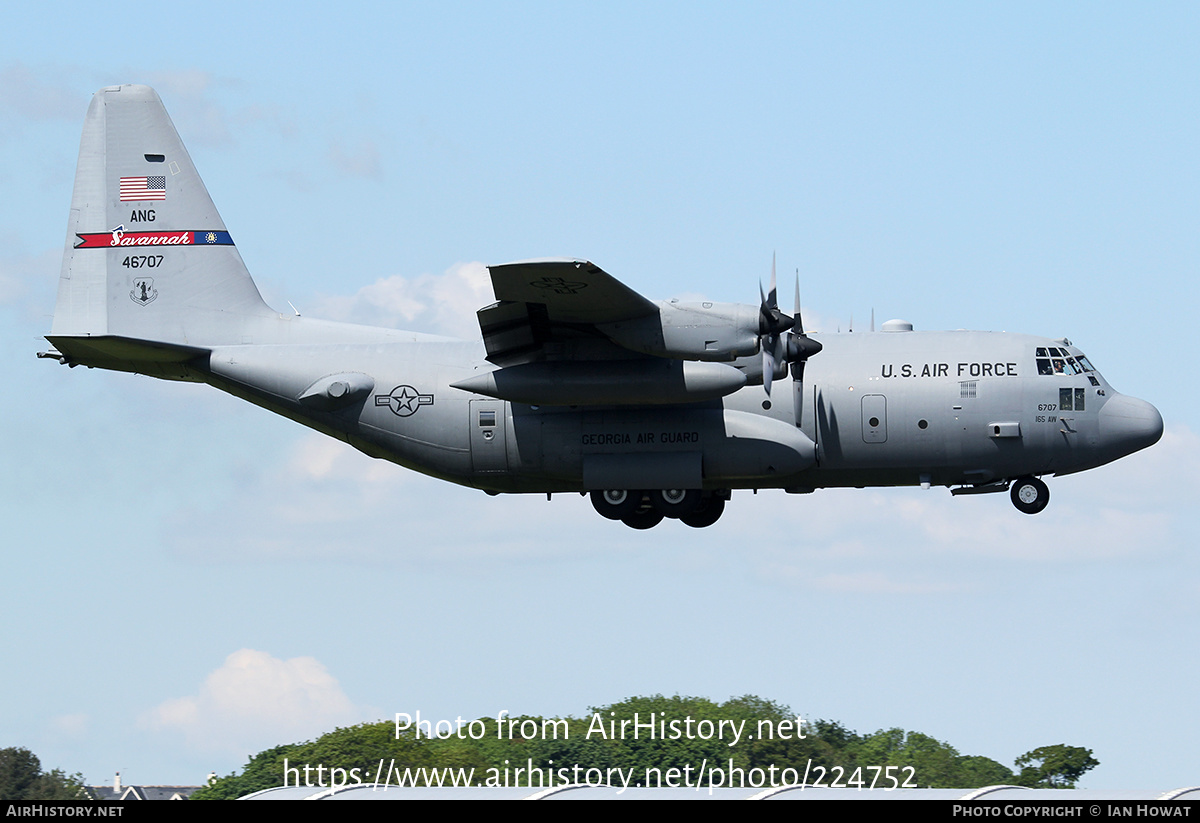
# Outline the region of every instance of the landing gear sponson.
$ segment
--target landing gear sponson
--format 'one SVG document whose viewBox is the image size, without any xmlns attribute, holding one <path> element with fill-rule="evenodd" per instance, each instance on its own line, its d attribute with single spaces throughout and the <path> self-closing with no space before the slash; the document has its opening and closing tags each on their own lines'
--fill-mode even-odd
<svg viewBox="0 0 1200 823">
<path fill-rule="evenodd" d="M 609 519 L 618 520 L 635 529 L 650 529 L 666 518 L 677 519 L 689 526 L 699 528 L 710 526 L 718 520 L 723 512 L 729 491 L 703 492 L 696 490 L 671 489 L 663 490 L 617 490 L 594 490 L 590 494 L 591 502 L 598 513 Z"/>
</svg>

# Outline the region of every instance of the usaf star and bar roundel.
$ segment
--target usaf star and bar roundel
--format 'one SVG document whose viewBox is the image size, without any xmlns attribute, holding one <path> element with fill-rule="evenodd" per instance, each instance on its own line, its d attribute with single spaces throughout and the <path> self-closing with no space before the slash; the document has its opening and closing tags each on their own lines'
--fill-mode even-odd
<svg viewBox="0 0 1200 823">
<path fill-rule="evenodd" d="M 375 395 L 374 401 L 376 406 L 388 406 L 392 413 L 400 417 L 407 417 L 416 413 L 423 406 L 434 404 L 434 394 L 422 394 L 411 385 L 400 385 L 395 388 L 387 395 Z"/>
</svg>

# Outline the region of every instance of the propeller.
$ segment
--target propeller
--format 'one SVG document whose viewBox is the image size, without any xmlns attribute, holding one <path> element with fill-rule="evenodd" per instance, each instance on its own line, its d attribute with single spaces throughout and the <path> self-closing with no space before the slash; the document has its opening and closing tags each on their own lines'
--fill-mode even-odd
<svg viewBox="0 0 1200 823">
<path fill-rule="evenodd" d="M 809 338 L 804 331 L 801 312 L 798 272 L 797 270 L 795 285 L 795 321 L 792 332 L 788 337 L 788 358 L 791 365 L 794 399 L 794 422 L 797 428 L 801 427 L 802 423 L 804 396 L 803 380 L 805 365 L 809 357 L 820 352 L 823 348 L 820 342 Z"/>
<path fill-rule="evenodd" d="M 793 318 L 783 313 L 778 306 L 777 296 L 775 256 L 773 254 L 769 295 L 764 295 L 760 284 L 760 305 L 759 332 L 761 343 L 763 379 L 766 392 L 769 397 L 776 364 L 786 356 L 786 346 L 783 335 L 795 326 Z"/>
<path fill-rule="evenodd" d="M 764 296 L 760 282 L 760 307 L 759 330 L 761 341 L 763 379 L 765 391 L 769 397 L 777 363 L 790 362 L 793 380 L 799 382 L 803 379 L 804 364 L 809 357 L 821 351 L 822 347 L 820 343 L 808 337 L 803 330 L 799 290 L 798 271 L 795 284 L 795 316 L 789 316 L 778 309 L 775 259 L 773 255 L 771 274 L 770 291 Z"/>
<path fill-rule="evenodd" d="M 795 315 L 793 328 L 787 339 L 787 361 L 792 364 L 792 374 L 794 379 L 802 379 L 804 365 L 808 358 L 820 352 L 823 348 L 821 343 L 807 336 L 803 329 L 798 278 L 798 273 L 795 285 Z"/>
</svg>

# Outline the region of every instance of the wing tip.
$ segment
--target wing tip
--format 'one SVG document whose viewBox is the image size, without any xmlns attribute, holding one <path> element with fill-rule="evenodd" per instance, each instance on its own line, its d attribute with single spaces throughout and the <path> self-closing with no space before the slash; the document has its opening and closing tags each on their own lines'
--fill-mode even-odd
<svg viewBox="0 0 1200 823">
<path fill-rule="evenodd" d="M 545 257 L 514 261 L 502 264 L 489 265 L 488 270 L 522 266 L 551 265 L 574 265 L 579 268 L 594 266 L 590 261 L 582 259 L 569 257 Z"/>
</svg>

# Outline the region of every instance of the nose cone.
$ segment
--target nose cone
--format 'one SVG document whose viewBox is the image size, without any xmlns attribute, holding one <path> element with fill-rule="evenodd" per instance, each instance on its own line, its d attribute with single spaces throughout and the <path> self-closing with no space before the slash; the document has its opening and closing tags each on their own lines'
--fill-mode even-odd
<svg viewBox="0 0 1200 823">
<path fill-rule="evenodd" d="M 1114 453 L 1114 457 L 1127 455 L 1154 444 L 1161 438 L 1163 431 L 1163 420 L 1157 409 L 1150 403 L 1133 397 L 1117 394 L 1107 400 L 1099 413 L 1099 431 L 1102 447 Z"/>
</svg>

